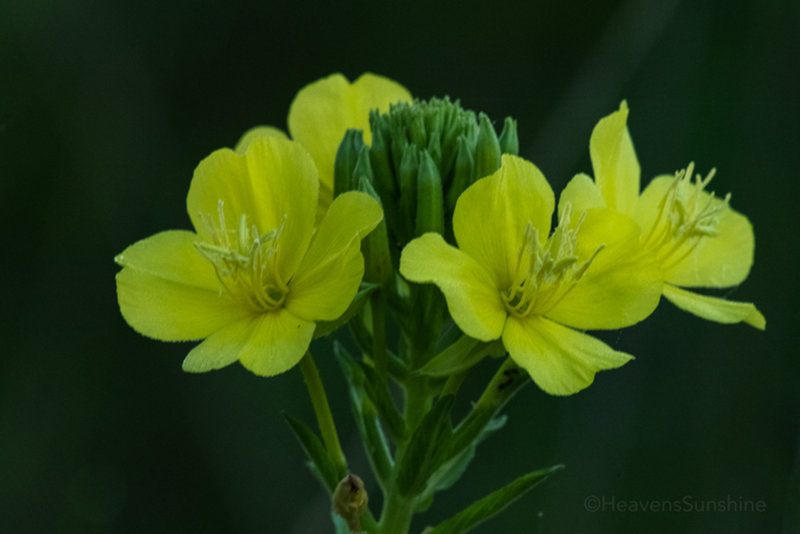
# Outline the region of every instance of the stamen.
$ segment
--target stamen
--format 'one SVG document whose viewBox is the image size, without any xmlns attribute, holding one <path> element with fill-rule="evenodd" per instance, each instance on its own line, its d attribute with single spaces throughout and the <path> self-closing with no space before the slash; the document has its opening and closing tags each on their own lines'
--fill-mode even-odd
<svg viewBox="0 0 800 534">
<path fill-rule="evenodd" d="M 218 203 L 218 225 L 214 225 L 212 217 L 204 213 L 200 217 L 214 243 L 195 242 L 196 249 L 212 263 L 220 283 L 220 293 L 225 292 L 246 303 L 258 311 L 274 310 L 282 306 L 288 292 L 288 285 L 282 280 L 278 263 L 278 251 L 280 238 L 286 222 L 286 214 L 278 227 L 262 234 L 254 224 L 248 224 L 247 214 L 240 214 L 236 230 L 227 230 L 223 203 L 220 199 Z"/>
<path fill-rule="evenodd" d="M 507 310 L 514 316 L 523 317 L 533 314 L 544 314 L 560 302 L 571 290 L 577 282 L 582 277 L 604 245 L 600 247 L 588 260 L 579 265 L 575 252 L 577 244 L 577 234 L 585 217 L 583 213 L 574 228 L 570 228 L 571 216 L 571 206 L 568 202 L 562 210 L 559 225 L 544 245 L 539 243 L 537 230 L 530 221 L 526 225 L 518 257 L 518 263 L 511 286 L 501 294 Z"/>
<path fill-rule="evenodd" d="M 672 269 L 689 256 L 703 238 L 716 236 L 718 216 L 729 207 L 730 193 L 723 199 L 716 198 L 713 192 L 708 193 L 707 198 L 702 197 L 706 188 L 716 174 L 716 169 L 711 169 L 704 179 L 700 174 L 694 175 L 694 163 L 690 162 L 686 169 L 676 172 L 674 180 L 660 201 L 656 218 L 641 242 L 645 248 L 653 251 L 665 270 Z"/>
</svg>

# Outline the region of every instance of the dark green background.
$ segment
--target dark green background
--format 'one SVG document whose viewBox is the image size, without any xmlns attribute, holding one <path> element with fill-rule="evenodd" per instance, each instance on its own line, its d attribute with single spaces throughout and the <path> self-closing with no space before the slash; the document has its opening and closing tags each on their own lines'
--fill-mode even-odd
<svg viewBox="0 0 800 534">
<path fill-rule="evenodd" d="M 259 379 L 237 365 L 201 377 L 182 374 L 179 364 L 191 345 L 159 343 L 137 335 L 120 318 L 115 297 L 113 256 L 134 241 L 167 228 L 189 228 L 184 203 L 193 167 L 214 148 L 233 144 L 244 130 L 260 122 L 284 127 L 290 101 L 301 86 L 337 70 L 352 78 L 368 70 L 398 79 L 416 96 L 450 95 L 500 121 L 506 114 L 518 118 L 522 154 L 538 164 L 558 192 L 575 172 L 589 171 L 588 142 L 593 124 L 627 98 L 632 111 L 629 123 L 645 179 L 696 162 L 701 171 L 717 166 L 713 190 L 733 192 L 733 205 L 752 219 L 757 235 L 756 262 L 746 283 L 724 295 L 756 302 L 768 319 L 767 331 L 708 323 L 664 305 L 644 324 L 603 336 L 615 347 L 639 358 L 619 370 L 600 374 L 592 388 L 570 398 L 551 398 L 530 385 L 514 399 L 506 429 L 486 443 L 459 487 L 443 493 L 415 525 L 415 533 L 527 470 L 563 462 L 568 467 L 477 532 L 593 533 L 598 532 L 799 532 L 797 307 L 797 174 L 800 167 L 800 4 L 794 0 L 743 3 L 727 1 L 467 2 L 423 6 L 411 3 L 143 1 L 5 0 L 0 6 L 0 182 L 2 205 L 2 357 L 0 361 L 0 532 L 168 532 L 329 533 L 326 498 L 303 465 L 304 458 L 278 413 L 283 410 L 313 421 L 297 368 L 275 379 Z M 640 513 L 585 510 L 584 501 L 592 495 L 610 501 L 695 499 L 765 501 L 764 513 Z M 365 461 L 353 429 L 339 374 L 323 341 L 315 347 L 353 467 L 363 473 Z M 463 391 L 465 404 L 494 369 L 480 365 Z"/>
</svg>

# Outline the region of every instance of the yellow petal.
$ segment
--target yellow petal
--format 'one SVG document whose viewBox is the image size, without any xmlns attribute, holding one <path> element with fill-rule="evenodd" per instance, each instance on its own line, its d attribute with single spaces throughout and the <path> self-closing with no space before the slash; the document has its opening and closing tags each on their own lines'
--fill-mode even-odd
<svg viewBox="0 0 800 534">
<path fill-rule="evenodd" d="M 248 370 L 262 376 L 272 376 L 286 371 L 298 363 L 308 349 L 315 327 L 314 323 L 301 320 L 284 309 L 253 316 L 230 325 L 226 328 L 215 333 L 191 351 L 184 361 L 183 369 L 188 372 L 203 372 L 223 367 L 239 359 Z"/>
<path fill-rule="evenodd" d="M 350 191 L 336 197 L 322 221 L 294 278 L 291 282 L 286 307 L 298 316 L 310 320 L 334 320 L 344 312 L 356 293 L 363 274 L 363 259 L 360 253 L 360 241 L 382 220 L 382 211 L 378 202 L 365 193 Z"/>
<path fill-rule="evenodd" d="M 228 229 L 237 229 L 242 214 L 247 215 L 247 226 L 255 225 L 259 233 L 263 234 L 282 226 L 279 267 L 282 280 L 289 280 L 298 267 L 312 235 L 317 207 L 318 182 L 316 166 L 307 152 L 297 143 L 275 137 L 263 136 L 253 139 L 244 157 L 228 149 L 217 150 L 201 162 L 195 171 L 187 199 L 188 212 L 197 231 L 205 241 L 213 242 L 208 222 L 219 228 L 219 201 L 223 205 L 225 224 Z"/>
<path fill-rule="evenodd" d="M 493 174 L 477 181 L 461 194 L 456 204 L 453 218 L 454 234 L 459 247 L 491 273 L 497 287 L 505 288 L 511 285 L 527 223 L 531 222 L 539 232 L 541 242 L 548 237 L 554 204 L 554 195 L 542 172 L 533 164 L 516 156 L 503 155 L 500 169 Z"/>
<path fill-rule="evenodd" d="M 270 126 L 257 126 L 250 129 L 243 134 L 237 143 L 234 150 L 239 154 L 245 154 L 251 142 L 255 139 L 263 136 L 276 137 L 286 139 L 288 138 L 285 132 L 277 128 Z"/>
<path fill-rule="evenodd" d="M 147 336 L 166 341 L 179 341 L 200 339 L 248 314 L 247 308 L 230 298 L 227 292 L 220 292 L 220 284 L 213 267 L 194 247 L 197 236 L 191 232 L 181 231 L 166 231 L 142 240 L 129 247 L 115 259 L 124 268 L 116 275 L 118 300 L 122 316 L 135 330 Z"/>
<path fill-rule="evenodd" d="M 400 261 L 400 273 L 410 281 L 420 283 L 435 283 L 445 296 L 450 314 L 461 330 L 471 337 L 484 341 L 496 339 L 500 337 L 507 314 L 497 288 L 490 274 L 470 256 L 446 243 L 440 234 L 428 233 L 411 241 L 403 250 Z"/>
<path fill-rule="evenodd" d="M 602 246 L 585 273 L 571 290 L 547 315 L 560 323 L 583 329 L 614 329 L 631 325 L 642 320 L 651 314 L 657 306 L 662 292 L 663 278 L 655 258 L 639 246 L 639 228 L 633 220 L 608 209 L 589 209 L 577 235 L 576 255 L 581 263 L 589 259 Z"/>
<path fill-rule="evenodd" d="M 572 178 L 565 188 L 561 192 L 559 199 L 558 211 L 559 215 L 563 212 L 565 204 L 568 202 L 571 206 L 571 213 L 577 216 L 586 211 L 593 208 L 601 208 L 606 207 L 605 202 L 599 189 L 594 181 L 587 175 L 581 173 Z"/>
<path fill-rule="evenodd" d="M 664 284 L 664 296 L 681 309 L 705 319 L 721 323 L 730 324 L 744 322 L 764 331 L 766 324 L 765 318 L 752 303 L 732 301 L 702 295 L 681 289 L 670 284 Z"/>
<path fill-rule="evenodd" d="M 503 331 L 503 342 L 513 360 L 527 371 L 536 384 L 547 393 L 554 395 L 571 395 L 589 386 L 593 382 L 596 371 L 617 368 L 631 360 L 632 356 L 612 349 L 598 339 L 563 326 L 541 317 L 534 316 L 523 319 L 510 316 Z"/>
<path fill-rule="evenodd" d="M 347 128 L 363 130 L 365 143 L 371 144 L 371 132 L 369 128 L 369 110 L 376 109 L 386 113 L 390 103 L 411 102 L 411 95 L 403 86 L 389 79 L 369 73 L 365 73 L 351 84 L 342 74 L 335 74 L 314 82 L 300 90 L 291 105 L 288 120 L 289 130 L 292 138 L 298 141 L 308 149 L 318 166 L 323 189 L 320 200 L 324 200 L 323 195 L 332 194 L 334 163 L 336 152 Z"/>
<path fill-rule="evenodd" d="M 752 226 L 746 216 L 728 207 L 717 216 L 716 235 L 703 237 L 691 253 L 677 264 L 665 269 L 665 277 L 668 282 L 678 286 L 691 287 L 729 287 L 741 283 L 748 275 L 753 262 L 754 250 L 754 235 Z M 668 191 L 674 180 L 674 176 L 661 176 L 652 180 L 643 193 L 637 205 L 636 217 L 643 229 L 650 229 L 658 212 L 660 203 Z M 713 201 L 708 193 L 702 191 L 698 202 L 703 206 L 710 202 L 710 206 L 720 206 L 723 201 L 715 197 Z M 697 186 L 691 185 L 692 190 Z"/>
<path fill-rule="evenodd" d="M 632 215 L 640 188 L 640 168 L 627 126 L 628 110 L 627 103 L 622 101 L 619 110 L 601 119 L 592 132 L 590 142 L 590 153 L 596 181 L 608 207 L 627 215 Z"/>
</svg>

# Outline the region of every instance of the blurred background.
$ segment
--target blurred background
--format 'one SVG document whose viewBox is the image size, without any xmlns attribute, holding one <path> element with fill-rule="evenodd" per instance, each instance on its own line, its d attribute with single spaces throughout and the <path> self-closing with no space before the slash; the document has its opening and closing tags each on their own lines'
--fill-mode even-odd
<svg viewBox="0 0 800 534">
<path fill-rule="evenodd" d="M 646 323 L 603 336 L 614 347 L 638 358 L 618 371 L 600 374 L 591 388 L 567 399 L 550 397 L 529 385 L 509 405 L 507 427 L 481 446 L 475 464 L 457 487 L 442 493 L 413 526 L 417 533 L 526 471 L 562 462 L 568 466 L 476 532 L 587 533 L 659 532 L 800 533 L 800 481 L 797 329 L 798 275 L 797 202 L 800 161 L 800 4 L 794 0 L 760 2 L 636 0 L 417 3 L 153 0 L 6 0 L 0 4 L 0 190 L 3 227 L 0 386 L 0 533 L 232 532 L 331 533 L 326 497 L 304 466 L 304 457 L 280 415 L 282 409 L 312 423 L 313 415 L 298 368 L 268 381 L 235 366 L 199 377 L 181 373 L 180 363 L 192 345 L 159 343 L 139 336 L 122 321 L 116 304 L 113 256 L 135 241 L 167 228 L 190 228 L 184 200 L 195 164 L 217 147 L 233 145 L 244 131 L 255 124 L 285 125 L 289 104 L 301 86 L 336 71 L 352 79 L 367 70 L 399 80 L 418 98 L 449 95 L 501 122 L 507 114 L 519 120 L 521 154 L 537 163 L 558 192 L 574 173 L 591 170 L 587 144 L 593 125 L 627 98 L 631 111 L 629 123 L 645 181 L 696 162 L 699 171 L 719 169 L 711 189 L 733 193 L 732 205 L 749 216 L 756 230 L 756 261 L 748 281 L 725 296 L 757 303 L 769 322 L 766 331 L 709 323 L 679 312 L 666 301 Z M 344 382 L 324 340 L 314 346 L 352 466 L 363 474 L 367 466 L 345 401 Z M 764 502 L 764 512 L 619 512 L 613 504 L 593 513 L 593 496 L 607 503 L 638 500 Z M 465 405 L 494 369 L 487 361 L 472 373 L 462 392 Z"/>
</svg>

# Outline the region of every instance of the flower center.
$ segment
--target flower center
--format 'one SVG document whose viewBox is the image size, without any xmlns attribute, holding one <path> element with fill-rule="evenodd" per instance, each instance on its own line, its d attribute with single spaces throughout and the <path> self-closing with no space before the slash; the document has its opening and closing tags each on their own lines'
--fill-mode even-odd
<svg viewBox="0 0 800 534">
<path fill-rule="evenodd" d="M 281 308 L 288 293 L 288 284 L 281 279 L 278 267 L 279 241 L 285 222 L 285 218 L 279 227 L 261 235 L 255 225 L 248 225 L 246 213 L 240 216 L 237 229 L 229 229 L 226 224 L 222 200 L 218 201 L 218 221 L 209 215 L 203 217 L 203 221 L 213 239 L 213 243 L 195 242 L 196 249 L 213 264 L 221 284 L 220 291 L 225 290 L 238 299 L 245 302 L 257 311 L 269 311 Z"/>
<path fill-rule="evenodd" d="M 654 252 L 662 267 L 665 271 L 673 268 L 686 259 L 704 238 L 716 236 L 719 215 L 729 208 L 730 193 L 722 199 L 716 198 L 713 192 L 704 195 L 704 190 L 715 175 L 716 170 L 712 169 L 704 179 L 698 174 L 692 179 L 694 164 L 690 163 L 686 169 L 675 173 L 675 178 L 659 204 L 657 215 L 651 227 L 644 237 L 642 242 L 644 247 Z"/>
<path fill-rule="evenodd" d="M 510 286 L 501 295 L 507 311 L 517 317 L 545 314 L 560 302 L 569 292 L 584 274 L 596 256 L 604 246 L 599 247 L 587 261 L 579 263 L 575 252 L 577 241 L 577 235 L 585 215 L 581 216 L 575 228 L 570 228 L 571 206 L 568 202 L 562 211 L 559 225 L 544 245 L 540 244 L 538 231 L 530 221 L 526 224 L 522 245 L 520 249 L 515 276 Z"/>
</svg>

